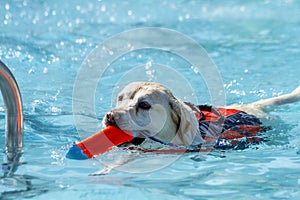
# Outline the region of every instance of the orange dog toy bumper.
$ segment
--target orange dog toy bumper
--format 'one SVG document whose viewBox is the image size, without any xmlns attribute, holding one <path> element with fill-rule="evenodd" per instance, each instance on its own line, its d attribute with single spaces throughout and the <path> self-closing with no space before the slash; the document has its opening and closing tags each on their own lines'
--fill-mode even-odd
<svg viewBox="0 0 300 200">
<path fill-rule="evenodd" d="M 66 156 L 67 158 L 81 160 L 85 159 L 92 158 L 97 155 L 102 154 L 110 150 L 115 146 L 119 145 L 123 143 L 131 141 L 133 138 L 133 136 L 131 132 L 125 132 L 116 127 L 112 126 L 107 126 L 106 128 L 86 139 L 78 143 L 73 145 L 69 150 Z"/>
</svg>

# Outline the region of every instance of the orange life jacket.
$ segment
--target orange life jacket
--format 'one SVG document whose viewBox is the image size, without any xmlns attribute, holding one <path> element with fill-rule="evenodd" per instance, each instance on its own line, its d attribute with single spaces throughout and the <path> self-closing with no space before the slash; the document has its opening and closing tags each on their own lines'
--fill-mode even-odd
<svg viewBox="0 0 300 200">
<path fill-rule="evenodd" d="M 255 143 L 260 143 L 263 139 L 259 135 L 260 132 L 264 132 L 269 129 L 263 126 L 262 127 L 262 123 L 256 116 L 248 114 L 247 113 L 236 109 L 216 108 L 212 106 L 200 105 L 202 106 L 196 106 L 200 109 L 200 113 L 196 114 L 199 122 L 199 127 L 201 134 L 203 138 L 207 143 L 211 142 L 216 141 L 216 148 L 226 149 L 231 148 L 238 149 L 242 149 L 247 148 L 250 144 Z"/>
</svg>

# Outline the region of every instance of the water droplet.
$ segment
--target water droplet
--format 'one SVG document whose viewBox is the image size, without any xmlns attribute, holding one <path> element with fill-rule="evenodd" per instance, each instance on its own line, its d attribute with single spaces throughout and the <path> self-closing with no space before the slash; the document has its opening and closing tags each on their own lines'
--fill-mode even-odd
<svg viewBox="0 0 300 200">
<path fill-rule="evenodd" d="M 10 5 L 8 4 L 6 4 L 5 7 L 6 10 L 9 10 L 10 9 Z"/>
<path fill-rule="evenodd" d="M 100 7 L 102 8 L 100 10 L 103 12 L 107 11 L 106 10 L 106 6 L 104 5 Z"/>
<path fill-rule="evenodd" d="M 46 67 L 44 67 L 43 72 L 45 75 L 48 71 L 48 68 Z"/>
<path fill-rule="evenodd" d="M 115 17 L 111 16 L 110 19 L 111 22 L 115 22 L 116 21 Z"/>
<path fill-rule="evenodd" d="M 28 74 L 32 74 L 35 73 L 35 67 L 33 67 L 28 70 Z"/>
</svg>

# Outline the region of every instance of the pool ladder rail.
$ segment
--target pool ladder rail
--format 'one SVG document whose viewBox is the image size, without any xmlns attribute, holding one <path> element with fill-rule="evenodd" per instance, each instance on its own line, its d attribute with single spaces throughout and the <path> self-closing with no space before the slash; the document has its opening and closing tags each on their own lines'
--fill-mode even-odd
<svg viewBox="0 0 300 200">
<path fill-rule="evenodd" d="M 23 134 L 24 130 L 23 125 L 23 116 L 22 101 L 19 89 L 16 81 L 14 77 L 6 65 L 0 61 L 0 88 L 2 93 L 3 99 L 5 106 L 5 116 L 6 114 L 5 121 L 6 119 L 5 126 L 5 142 L 6 150 L 5 148 L 6 158 L 6 163 L 2 164 L 2 168 L 4 172 L 5 177 L 13 176 L 14 173 L 17 169 L 20 164 L 20 158 L 22 154 L 23 138 Z"/>
</svg>

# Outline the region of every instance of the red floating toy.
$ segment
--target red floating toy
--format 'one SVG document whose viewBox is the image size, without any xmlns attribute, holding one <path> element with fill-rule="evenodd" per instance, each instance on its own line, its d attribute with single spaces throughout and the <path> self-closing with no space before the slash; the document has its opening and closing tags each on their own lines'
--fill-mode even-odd
<svg viewBox="0 0 300 200">
<path fill-rule="evenodd" d="M 131 141 L 133 138 L 133 136 L 131 132 L 125 132 L 118 128 L 113 126 L 107 126 L 106 128 L 97 133 L 82 141 L 78 143 L 73 145 L 69 150 L 66 156 L 67 158 L 80 160 L 92 158 L 97 155 L 102 154 L 110 150 L 111 150 L 112 147 L 117 146 L 123 143 Z"/>
</svg>

